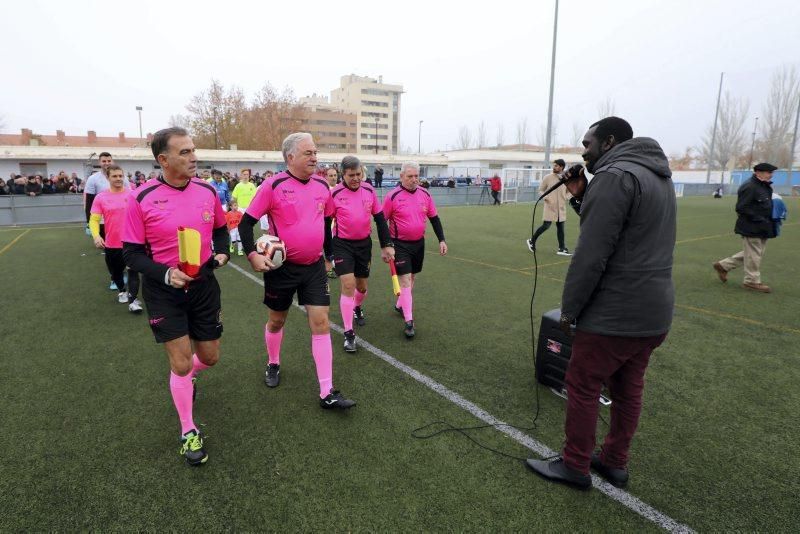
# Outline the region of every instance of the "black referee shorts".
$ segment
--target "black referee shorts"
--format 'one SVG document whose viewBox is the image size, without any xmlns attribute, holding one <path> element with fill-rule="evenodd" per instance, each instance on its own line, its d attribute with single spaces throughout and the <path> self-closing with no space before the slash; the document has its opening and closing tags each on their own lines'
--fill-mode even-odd
<svg viewBox="0 0 800 534">
<path fill-rule="evenodd" d="M 349 274 L 354 274 L 358 278 L 368 278 L 370 273 L 372 246 L 372 241 L 369 237 L 359 240 L 349 240 L 337 237 L 333 237 L 333 259 L 335 271 L 338 276 Z"/>
<path fill-rule="evenodd" d="M 208 341 L 220 339 L 223 329 L 221 314 L 221 304 L 220 287 L 213 273 L 207 273 L 203 278 L 190 283 L 187 290 L 175 288 L 145 277 L 142 286 L 142 293 L 145 301 L 151 329 L 158 343 L 164 343 L 187 335 L 194 341 Z"/>
<path fill-rule="evenodd" d="M 324 261 L 321 257 L 317 262 L 309 265 L 303 265 L 286 262 L 279 268 L 264 273 L 264 305 L 275 311 L 285 311 L 290 308 L 294 294 L 297 292 L 299 305 L 330 306 L 330 293 Z"/>
<path fill-rule="evenodd" d="M 393 240 L 395 251 L 395 263 L 397 275 L 414 274 L 421 272 L 423 264 L 425 252 L 425 241 L 423 237 L 422 239 L 415 241 L 403 241 L 397 239 Z"/>
</svg>

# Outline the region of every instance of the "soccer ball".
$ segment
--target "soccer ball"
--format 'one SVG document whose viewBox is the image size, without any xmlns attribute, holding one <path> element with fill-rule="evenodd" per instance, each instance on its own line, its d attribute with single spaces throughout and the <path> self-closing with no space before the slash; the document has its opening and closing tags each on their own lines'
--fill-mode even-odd
<svg viewBox="0 0 800 534">
<path fill-rule="evenodd" d="M 271 235 L 262 235 L 255 243 L 257 252 L 263 255 L 267 258 L 274 264 L 275 268 L 281 267 L 286 257 L 286 248 L 284 242 L 278 237 Z"/>
</svg>

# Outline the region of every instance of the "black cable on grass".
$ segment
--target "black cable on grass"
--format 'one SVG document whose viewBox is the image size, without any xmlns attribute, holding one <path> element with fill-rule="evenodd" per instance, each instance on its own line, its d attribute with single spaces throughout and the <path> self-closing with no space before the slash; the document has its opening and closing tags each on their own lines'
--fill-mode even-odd
<svg viewBox="0 0 800 534">
<path fill-rule="evenodd" d="M 448 432 L 455 432 L 462 435 L 483 449 L 507 458 L 523 461 L 527 458 L 522 458 L 485 445 L 466 432 L 470 431 L 503 426 L 526 432 L 531 432 L 535 430 L 540 413 L 540 397 L 538 380 L 535 380 L 535 408 L 534 417 L 530 427 L 524 427 L 506 423 L 481 425 L 465 427 L 456 427 L 445 421 L 436 421 L 415 429 L 410 432 L 415 439 L 429 439 Z M 536 343 L 534 309 L 534 305 L 538 279 L 538 262 L 534 246 L 533 252 L 534 262 L 534 277 L 530 305 L 531 351 L 531 358 L 534 369 L 534 377 L 536 373 Z M 538 198 L 534 204 L 531 220 L 531 231 L 529 235 L 533 236 L 535 229 L 535 219 L 536 209 L 542 198 Z M 426 434 L 420 433 L 433 425 L 443 425 L 446 427 Z M 548 461 L 559 455 L 543 459 Z"/>
</svg>

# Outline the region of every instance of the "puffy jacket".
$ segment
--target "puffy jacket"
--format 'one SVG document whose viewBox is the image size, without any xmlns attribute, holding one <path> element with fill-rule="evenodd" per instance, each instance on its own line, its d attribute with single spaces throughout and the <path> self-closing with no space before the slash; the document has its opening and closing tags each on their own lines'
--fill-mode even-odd
<svg viewBox="0 0 800 534">
<path fill-rule="evenodd" d="M 673 252 L 676 235 L 676 197 L 667 158 L 657 142 L 649 138 L 634 138 L 615 146 L 598 160 L 594 176 L 587 186 L 579 212 L 581 233 L 565 281 L 562 297 L 562 313 L 577 319 L 577 330 L 610 336 L 645 337 L 663 334 L 670 330 L 674 304 L 674 287 L 672 278 Z"/>
</svg>

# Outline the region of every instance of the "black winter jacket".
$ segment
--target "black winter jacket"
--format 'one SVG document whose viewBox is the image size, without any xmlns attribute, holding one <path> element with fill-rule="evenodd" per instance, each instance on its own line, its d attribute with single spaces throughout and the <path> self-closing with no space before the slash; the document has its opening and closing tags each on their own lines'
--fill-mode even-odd
<svg viewBox="0 0 800 534">
<path fill-rule="evenodd" d="M 771 238 L 776 237 L 772 218 L 772 197 L 773 191 L 770 182 L 762 182 L 753 175 L 750 180 L 742 184 L 738 190 L 738 198 L 736 206 L 736 211 L 738 215 L 734 230 L 736 234 L 746 237 Z"/>
</svg>

